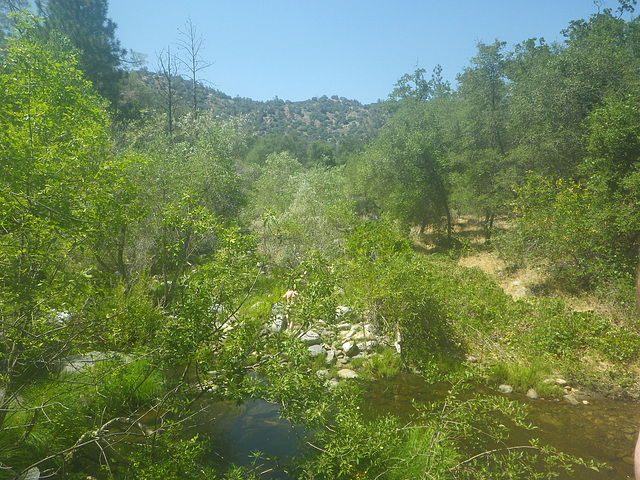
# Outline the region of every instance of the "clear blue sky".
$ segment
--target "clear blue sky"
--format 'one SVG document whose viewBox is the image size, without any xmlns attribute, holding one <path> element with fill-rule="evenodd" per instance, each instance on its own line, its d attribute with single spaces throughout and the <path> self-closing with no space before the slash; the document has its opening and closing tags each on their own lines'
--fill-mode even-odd
<svg viewBox="0 0 640 480">
<path fill-rule="evenodd" d="M 190 17 L 204 40 L 202 56 L 211 66 L 199 75 L 227 95 L 247 97 L 258 100 L 282 99 L 296 101 L 324 95 L 346 97 L 367 104 L 386 98 L 399 78 L 419 66 L 431 72 L 437 64 L 443 65 L 443 76 L 455 85 L 455 76 L 464 69 L 475 54 L 477 41 L 491 43 L 496 39 L 507 41 L 509 50 L 517 43 L 533 37 L 543 37 L 549 42 L 562 40 L 561 32 L 572 20 L 585 19 L 598 10 L 591 0 L 237 0 L 109 0 L 109 16 L 119 25 L 116 33 L 124 48 L 148 55 L 147 67 L 154 71 L 157 66 L 156 54 L 179 39 L 179 31 Z M 604 7 L 617 8 L 617 0 L 604 0 Z"/>
</svg>

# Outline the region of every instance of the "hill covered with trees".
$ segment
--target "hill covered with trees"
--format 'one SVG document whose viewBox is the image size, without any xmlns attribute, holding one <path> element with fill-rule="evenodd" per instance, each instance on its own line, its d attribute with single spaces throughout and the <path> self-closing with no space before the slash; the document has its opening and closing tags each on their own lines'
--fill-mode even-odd
<svg viewBox="0 0 640 480">
<path fill-rule="evenodd" d="M 337 97 L 295 102 L 231 98 L 191 77 L 176 74 L 174 58 L 167 54 L 158 72 L 126 71 L 105 0 L 51 0 L 36 3 L 40 18 L 27 11 L 1 19 L 6 36 L 0 55 L 0 478 L 258 478 L 265 469 L 292 478 L 551 478 L 556 474 L 608 475 L 602 466 L 537 444 L 509 448 L 509 428 L 527 428 L 526 412 L 506 397 L 471 395 L 472 386 L 510 384 L 523 393 L 533 388 L 547 397 L 573 395 L 547 380 L 562 377 L 577 386 L 614 397 L 640 399 L 640 338 L 633 291 L 640 233 L 640 110 L 637 72 L 640 67 L 640 22 L 630 1 L 569 24 L 561 44 L 528 38 L 509 51 L 503 42 L 477 43 L 477 53 L 452 86 L 441 78 L 440 69 L 411 71 L 399 79 L 386 102 L 366 106 Z M 193 434 L 193 416 L 214 402 L 242 402 L 251 396 L 280 404 L 282 415 L 307 429 L 295 459 L 259 457 L 255 467 L 240 467 L 212 463 L 208 439 Z M 410 422 L 392 415 L 364 416 L 362 395 L 368 379 L 389 377 L 401 369 L 423 377 L 436 389 L 450 392 L 442 400 L 418 406 Z M 481 251 L 503 258 L 506 274 L 530 267 L 543 278 L 524 299 L 514 300 L 481 271 L 460 267 L 457 260 Z M 481 225 L 481 239 L 465 237 L 460 217 Z M 575 311 L 568 300 L 578 297 L 597 301 L 601 308 Z M 378 332 L 376 344 L 355 344 L 358 331 Z M 2 1 L 2 13 L 24 4 Z"/>
</svg>

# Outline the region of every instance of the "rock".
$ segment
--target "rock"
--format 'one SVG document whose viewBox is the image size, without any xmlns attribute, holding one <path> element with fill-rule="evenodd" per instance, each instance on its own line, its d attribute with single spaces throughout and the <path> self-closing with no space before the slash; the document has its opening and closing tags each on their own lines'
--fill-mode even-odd
<svg viewBox="0 0 640 480">
<path fill-rule="evenodd" d="M 571 405 L 575 406 L 580 404 L 580 402 L 576 399 L 574 395 L 566 395 L 563 397 L 565 402 Z"/>
<path fill-rule="evenodd" d="M 325 349 L 322 345 L 316 344 L 308 347 L 309 354 L 313 357 L 327 353 Z"/>
<path fill-rule="evenodd" d="M 68 311 L 64 310 L 62 311 L 51 311 L 51 314 L 47 318 L 46 322 L 51 325 L 56 326 L 61 326 L 65 324 L 70 323 L 73 319 L 73 317 Z"/>
<path fill-rule="evenodd" d="M 478 362 L 478 358 L 472 355 L 468 355 L 466 360 L 470 363 L 476 363 Z"/>
<path fill-rule="evenodd" d="M 78 373 L 88 368 L 93 367 L 96 363 L 108 360 L 111 356 L 102 352 L 91 352 L 85 355 L 73 355 L 65 358 L 60 361 L 61 369 L 62 373 Z"/>
<path fill-rule="evenodd" d="M 325 328 L 320 328 L 319 327 L 318 332 L 320 334 L 321 338 L 330 339 L 335 337 L 336 336 L 335 332 L 329 329 Z"/>
<path fill-rule="evenodd" d="M 328 369 L 317 370 L 316 374 L 319 378 L 324 379 L 330 378 L 330 373 Z"/>
<path fill-rule="evenodd" d="M 343 379 L 348 379 L 357 378 L 358 376 L 356 372 L 350 369 L 342 369 L 337 372 L 339 377 Z"/>
<path fill-rule="evenodd" d="M 344 306 L 338 306 L 336 309 L 335 317 L 336 321 L 339 321 L 344 319 L 351 311 L 350 307 Z"/>
<path fill-rule="evenodd" d="M 346 356 L 352 357 L 359 353 L 359 348 L 354 342 L 348 341 L 341 345 Z"/>
<path fill-rule="evenodd" d="M 364 333 L 359 333 L 363 330 L 361 325 L 353 325 L 350 329 L 343 337 L 344 340 L 348 340 L 356 338 L 360 338 L 364 339 Z"/>
<path fill-rule="evenodd" d="M 342 324 L 338 324 L 336 328 L 341 331 L 347 331 L 351 329 L 352 325 L 349 323 L 340 323 Z"/>
<path fill-rule="evenodd" d="M 538 399 L 539 398 L 537 393 L 535 389 L 532 388 L 527 391 L 526 395 L 529 399 L 534 400 Z"/>
<path fill-rule="evenodd" d="M 316 332 L 312 330 L 308 330 L 310 331 L 305 332 L 298 337 L 300 341 L 301 341 L 310 345 L 316 345 L 320 343 L 320 335 Z"/>
<path fill-rule="evenodd" d="M 511 394 L 513 391 L 513 387 L 509 385 L 503 384 L 502 384 L 498 386 L 498 390 L 503 393 L 507 394 Z"/>
<path fill-rule="evenodd" d="M 286 318 L 282 315 L 277 315 L 266 328 L 271 333 L 279 333 L 286 329 L 287 325 Z"/>
<path fill-rule="evenodd" d="M 362 351 L 370 352 L 378 346 L 378 341 L 374 340 L 370 340 L 357 344 L 358 348 Z"/>
<path fill-rule="evenodd" d="M 363 327 L 365 337 L 370 339 L 377 338 L 378 334 L 377 330 L 375 326 L 371 324 L 365 324 Z"/>
<path fill-rule="evenodd" d="M 561 387 L 564 387 L 568 385 L 568 383 L 566 380 L 559 378 L 555 380 L 555 384 Z"/>
<path fill-rule="evenodd" d="M 334 349 L 331 349 L 327 351 L 326 358 L 326 363 L 329 365 L 334 361 L 336 353 Z"/>
</svg>

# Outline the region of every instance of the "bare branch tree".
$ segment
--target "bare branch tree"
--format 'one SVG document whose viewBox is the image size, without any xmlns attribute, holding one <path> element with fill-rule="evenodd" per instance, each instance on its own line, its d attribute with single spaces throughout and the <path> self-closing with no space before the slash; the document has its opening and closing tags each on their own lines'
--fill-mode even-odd
<svg viewBox="0 0 640 480">
<path fill-rule="evenodd" d="M 207 62 L 202 58 L 201 53 L 204 44 L 204 40 L 202 36 L 197 34 L 197 26 L 193 24 L 190 16 L 185 25 L 185 30 L 179 30 L 180 38 L 178 44 L 178 48 L 184 53 L 185 57 L 179 60 L 185 67 L 190 75 L 192 86 L 192 107 L 194 118 L 197 118 L 197 109 L 198 105 L 197 98 L 197 76 L 198 72 L 207 68 L 213 64 Z"/>
<path fill-rule="evenodd" d="M 165 99 L 168 117 L 168 133 L 170 138 L 172 138 L 173 130 L 174 100 L 174 86 L 173 81 L 177 74 L 177 68 L 176 66 L 177 60 L 176 56 L 171 54 L 170 45 L 166 49 L 166 53 L 163 49 L 157 56 L 158 64 L 158 69 L 164 81 L 164 85 L 162 87 Z"/>
</svg>

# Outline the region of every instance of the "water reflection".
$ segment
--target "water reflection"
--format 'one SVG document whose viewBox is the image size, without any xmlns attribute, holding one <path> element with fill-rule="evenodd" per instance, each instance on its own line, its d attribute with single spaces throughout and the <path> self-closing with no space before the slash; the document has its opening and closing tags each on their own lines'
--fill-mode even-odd
<svg viewBox="0 0 640 480">
<path fill-rule="evenodd" d="M 212 403 L 207 410 L 198 416 L 196 431 L 211 438 L 213 443 L 211 451 L 215 452 L 211 459 L 213 463 L 225 469 L 232 464 L 255 469 L 261 479 L 278 480 L 288 480 L 292 478 L 282 471 L 274 468 L 274 466 L 260 461 L 254 467 L 253 452 L 263 452 L 266 456 L 286 458 L 294 456 L 298 452 L 299 440 L 304 433 L 304 428 L 293 426 L 279 415 L 279 406 L 262 400 L 250 398 L 243 405 L 238 406 L 225 402 Z"/>
<path fill-rule="evenodd" d="M 599 472 L 581 469 L 578 476 L 559 477 L 564 479 L 605 480 L 633 479 L 633 450 L 640 422 L 640 405 L 635 403 L 616 401 L 600 398 L 590 400 L 589 404 L 573 406 L 559 400 L 529 400 L 525 395 L 512 395 L 508 397 L 530 405 L 530 420 L 539 428 L 531 432 L 517 429 L 512 430 L 512 439 L 514 444 L 528 444 L 531 438 L 539 438 L 542 444 L 550 445 L 561 451 L 589 460 L 604 462 L 610 465 L 612 469 Z M 387 412 L 408 420 L 414 412 L 413 402 L 425 403 L 443 398 L 446 394 L 446 386 L 433 386 L 426 383 L 422 378 L 407 374 L 400 374 L 393 379 L 379 380 L 368 383 L 366 390 L 367 400 L 364 404 L 370 406 L 369 416 Z M 484 395 L 498 395 L 493 391 L 479 386 L 475 391 Z"/>
<path fill-rule="evenodd" d="M 530 405 L 530 420 L 540 428 L 532 432 L 517 429 L 512 432 L 513 444 L 528 445 L 530 438 L 539 438 L 542 444 L 548 444 L 563 452 L 609 464 L 611 469 L 598 472 L 582 469 L 574 475 L 561 477 L 567 480 L 578 478 L 582 480 L 608 480 L 633 479 L 633 450 L 640 421 L 640 405 L 634 403 L 597 399 L 590 400 L 588 405 L 573 406 L 557 400 L 529 400 L 523 395 L 513 395 L 509 397 Z M 299 438 L 303 433 L 302 428 L 294 428 L 286 420 L 279 418 L 279 406 L 255 399 L 249 399 L 241 408 L 222 402 L 213 404 L 204 417 L 198 419 L 198 431 L 207 434 L 213 441 L 218 465 L 228 465 L 232 462 L 238 465 L 250 466 L 252 461 L 250 455 L 254 450 L 285 458 L 294 456 L 298 452 Z M 412 402 L 425 403 L 444 398 L 447 393 L 447 385 L 436 386 L 428 384 L 420 377 L 408 374 L 401 374 L 391 379 L 384 379 L 366 383 L 363 411 L 369 418 L 382 414 L 393 414 L 406 421 L 416 413 Z M 270 471 L 260 478 L 285 480 L 291 478 L 281 471 Z M 492 390 L 480 387 L 474 391 L 483 395 L 498 395 Z M 270 466 L 264 465 L 257 472 L 268 470 Z"/>
</svg>

